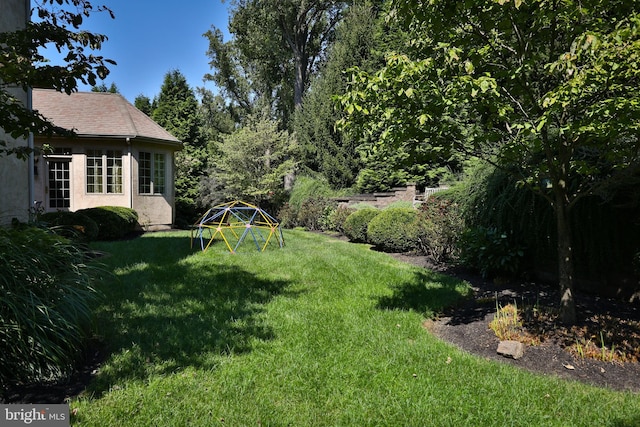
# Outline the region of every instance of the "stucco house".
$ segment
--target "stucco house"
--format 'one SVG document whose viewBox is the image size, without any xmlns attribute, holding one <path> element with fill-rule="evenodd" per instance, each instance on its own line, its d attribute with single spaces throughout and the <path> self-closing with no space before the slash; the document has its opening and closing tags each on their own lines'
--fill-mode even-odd
<svg viewBox="0 0 640 427">
<path fill-rule="evenodd" d="M 34 160 L 31 156 L 27 161 L 19 159 L 14 155 L 0 155 L 0 225 L 9 225 L 14 218 L 23 222 L 28 220 L 29 209 L 33 200 L 33 183 L 31 179 L 29 164 Z M 0 0 L 0 32 L 14 31 L 25 28 L 30 16 L 30 0 Z M 32 139 L 16 139 L 5 133 L 0 125 L 0 141 L 4 143 L 8 149 L 19 147 L 30 147 L 33 143 Z M 3 88 L 12 96 L 19 100 L 29 109 L 30 103 L 30 94 L 21 88 Z"/>
<path fill-rule="evenodd" d="M 174 155 L 182 146 L 181 142 L 118 94 L 95 92 L 77 92 L 70 95 L 47 89 L 32 89 L 32 107 L 57 126 L 74 131 L 77 137 L 48 137 L 36 135 L 34 143 L 37 149 L 47 144 L 50 149 L 35 157 L 33 166 L 34 182 L 34 199 L 40 202 L 45 211 L 67 210 L 71 211 L 98 206 L 120 206 L 132 208 L 138 213 L 140 225 L 149 230 L 168 228 L 173 224 L 175 213 L 174 177 L 175 173 Z"/>
</svg>

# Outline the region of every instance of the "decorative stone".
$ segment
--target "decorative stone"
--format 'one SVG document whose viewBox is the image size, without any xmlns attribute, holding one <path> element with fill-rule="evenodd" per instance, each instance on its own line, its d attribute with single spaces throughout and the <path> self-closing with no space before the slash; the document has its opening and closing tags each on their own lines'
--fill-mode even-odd
<svg viewBox="0 0 640 427">
<path fill-rule="evenodd" d="M 521 342 L 510 340 L 502 341 L 498 344 L 497 353 L 505 357 L 509 357 L 514 359 L 518 359 L 522 357 L 524 353 L 524 346 Z"/>
</svg>

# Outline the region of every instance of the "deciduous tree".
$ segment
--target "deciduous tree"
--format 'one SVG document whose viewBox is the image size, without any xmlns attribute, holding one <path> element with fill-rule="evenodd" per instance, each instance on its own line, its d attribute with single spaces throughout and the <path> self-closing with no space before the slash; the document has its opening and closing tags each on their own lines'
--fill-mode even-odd
<svg viewBox="0 0 640 427">
<path fill-rule="evenodd" d="M 15 138 L 26 137 L 31 133 L 49 134 L 62 131 L 56 128 L 36 111 L 32 111 L 13 96 L 7 89 L 13 87 L 21 88 L 25 91 L 32 87 L 50 88 L 62 92 L 70 93 L 77 90 L 78 82 L 91 85 L 95 85 L 98 78 L 103 79 L 109 74 L 108 65 L 115 65 L 114 61 L 94 54 L 108 38 L 104 35 L 89 32 L 81 29 L 85 19 L 95 12 L 104 12 L 114 16 L 111 10 L 104 6 L 95 6 L 85 0 L 42 0 L 34 2 L 35 6 L 32 10 L 33 18 L 24 29 L 0 33 L 0 122 L 4 131 Z M 52 48 L 65 54 L 60 65 L 52 65 L 45 56 L 47 51 Z M 0 153 L 26 155 L 26 151 L 19 148 L 6 150 L 6 141 L 0 141 Z"/>
<path fill-rule="evenodd" d="M 210 40 L 209 56 L 214 73 L 208 77 L 213 80 L 242 108 L 249 109 L 256 97 L 251 95 L 257 93 L 260 98 L 267 99 L 271 107 L 279 112 L 282 121 L 286 125 L 294 107 L 300 106 L 311 75 L 316 69 L 333 37 L 335 27 L 342 17 L 342 10 L 348 2 L 335 0 L 234 0 L 231 4 L 229 28 L 234 40 L 224 43 L 220 30 L 214 29 L 205 34 Z"/>
<path fill-rule="evenodd" d="M 521 182 L 545 197 L 554 208 L 558 240 L 558 264 L 562 319 L 567 324 L 576 320 L 573 280 L 572 234 L 568 218 L 577 201 L 586 196 L 613 191 L 612 185 L 638 173 L 640 142 L 638 131 L 640 112 L 640 21 L 637 3 L 632 1 L 476 0 L 461 2 L 446 0 L 426 2 L 394 0 L 396 17 L 411 31 L 413 42 L 404 54 L 389 55 L 386 67 L 376 73 L 354 72 L 350 92 L 342 99 L 347 118 L 343 123 L 358 132 L 372 132 L 380 134 L 380 147 L 393 147 L 409 143 L 435 152 L 454 149 L 480 157 L 518 176 Z"/>
</svg>

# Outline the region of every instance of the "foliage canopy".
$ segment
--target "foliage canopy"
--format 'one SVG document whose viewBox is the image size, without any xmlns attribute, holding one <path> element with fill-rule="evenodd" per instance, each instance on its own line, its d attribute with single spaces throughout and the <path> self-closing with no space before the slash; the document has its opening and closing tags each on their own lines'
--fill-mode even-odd
<svg viewBox="0 0 640 427">
<path fill-rule="evenodd" d="M 81 29 L 84 20 L 94 12 L 107 12 L 114 18 L 113 12 L 105 6 L 95 6 L 86 0 L 40 0 L 32 10 L 33 18 L 24 28 L 0 33 L 0 122 L 4 131 L 14 138 L 27 137 L 29 133 L 48 134 L 63 132 L 36 111 L 32 111 L 13 95 L 10 88 L 19 88 L 25 91 L 32 87 L 50 88 L 69 94 L 77 90 L 78 82 L 95 86 L 98 78 L 103 79 L 109 74 L 108 65 L 116 65 L 114 61 L 92 53 L 100 48 L 107 39 L 105 35 L 92 33 Z M 52 65 L 45 56 L 46 52 L 44 48 L 53 49 L 66 54 L 61 65 Z M 6 150 L 6 141 L 0 141 L 0 153 L 9 154 L 13 153 L 23 157 L 29 153 L 20 147 Z"/>
<path fill-rule="evenodd" d="M 576 320 L 572 292 L 573 270 L 571 229 L 568 220 L 571 210 L 580 198 L 594 194 L 609 195 L 621 183 L 636 178 L 640 162 L 638 130 L 640 107 L 640 20 L 637 3 L 630 1 L 568 1 L 535 0 L 526 2 L 502 0 L 457 2 L 448 0 L 426 2 L 395 0 L 393 13 L 413 36 L 406 52 L 390 54 L 385 67 L 374 73 L 354 69 L 349 92 L 340 99 L 347 117 L 339 124 L 352 131 L 371 134 L 377 142 L 373 151 L 408 145 L 436 155 L 448 156 L 455 151 L 482 158 L 518 176 L 521 182 L 545 197 L 554 208 L 558 235 L 558 260 L 564 321 L 570 323 Z"/>
</svg>

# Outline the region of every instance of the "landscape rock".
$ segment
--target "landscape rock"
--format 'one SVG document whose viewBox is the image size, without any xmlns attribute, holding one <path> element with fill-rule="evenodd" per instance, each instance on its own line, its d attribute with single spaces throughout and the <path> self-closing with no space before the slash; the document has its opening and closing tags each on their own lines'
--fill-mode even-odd
<svg viewBox="0 0 640 427">
<path fill-rule="evenodd" d="M 507 341 L 502 341 L 498 344 L 497 353 L 505 357 L 509 357 L 514 359 L 518 359 L 522 357 L 524 353 L 524 346 L 521 342 L 510 340 L 505 340 Z"/>
</svg>

